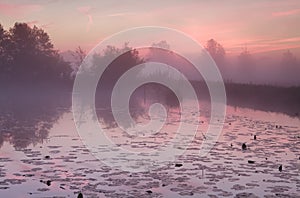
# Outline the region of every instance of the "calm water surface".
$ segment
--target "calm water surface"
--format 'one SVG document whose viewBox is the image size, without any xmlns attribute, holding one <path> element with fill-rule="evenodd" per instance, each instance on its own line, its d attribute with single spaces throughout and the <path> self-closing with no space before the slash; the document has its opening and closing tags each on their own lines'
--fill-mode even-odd
<svg viewBox="0 0 300 198">
<path fill-rule="evenodd" d="M 18 106 L 7 101 L 1 106 L 0 125 L 0 193 L 1 197 L 76 197 L 79 192 L 83 193 L 85 197 L 232 197 L 300 197 L 300 120 L 283 114 L 259 111 L 248 109 L 228 106 L 226 119 L 222 133 L 216 145 L 207 156 L 201 158 L 198 154 L 199 146 L 203 140 L 209 119 L 209 113 L 204 105 L 201 113 L 199 130 L 193 142 L 184 154 L 175 161 L 154 171 L 132 173 L 111 168 L 95 158 L 84 145 L 80 139 L 75 127 L 71 110 L 69 105 L 56 99 L 54 103 L 45 105 L 42 100 L 33 102 L 23 103 Z M 100 116 L 108 113 L 98 108 L 99 118 L 102 124 L 106 124 L 110 131 L 109 137 L 121 146 L 134 149 L 141 148 L 155 148 L 172 136 L 173 127 L 178 123 L 178 112 L 174 109 L 170 109 L 169 114 L 168 126 L 163 128 L 163 133 L 154 139 L 122 141 L 124 134 L 119 132 L 107 118 Z M 147 117 L 140 116 L 137 120 L 142 123 Z M 243 142 L 248 146 L 247 150 L 242 150 Z M 175 163 L 183 165 L 178 168 Z M 282 164 L 282 172 L 278 171 Z M 249 160 L 255 162 L 249 164 Z M 255 134 L 257 139 L 253 140 Z"/>
</svg>

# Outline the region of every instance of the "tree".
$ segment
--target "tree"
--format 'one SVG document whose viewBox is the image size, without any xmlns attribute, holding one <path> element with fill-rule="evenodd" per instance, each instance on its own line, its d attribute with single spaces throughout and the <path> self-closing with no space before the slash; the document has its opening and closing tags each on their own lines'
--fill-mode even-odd
<svg viewBox="0 0 300 198">
<path fill-rule="evenodd" d="M 289 50 L 287 50 L 287 51 L 283 53 L 281 63 L 280 76 L 279 78 L 283 80 L 285 82 L 299 83 L 300 67 L 300 66 L 295 55 Z"/>
<path fill-rule="evenodd" d="M 107 67 L 102 74 L 100 79 L 98 83 L 95 102 L 96 102 L 96 106 L 102 109 L 107 109 L 108 112 L 102 112 L 98 114 L 98 117 L 104 122 L 111 127 L 115 125 L 115 121 L 112 113 L 107 113 L 111 111 L 111 102 L 112 92 L 116 83 L 121 77 L 124 74 L 130 69 L 144 62 L 144 61 L 139 55 L 139 51 L 129 46 L 127 42 L 120 48 L 113 46 L 107 46 L 102 53 L 98 54 L 94 54 L 92 61 L 93 65 L 90 69 L 86 71 L 88 75 L 93 75 L 96 73 L 97 69 L 103 67 L 107 62 L 109 60 L 114 59 Z M 138 103 L 134 97 L 129 100 L 136 101 L 130 104 L 138 105 Z M 131 116 L 135 117 L 138 115 L 133 115 Z"/>
<path fill-rule="evenodd" d="M 168 50 L 170 50 L 170 45 L 166 42 L 168 41 L 163 40 L 157 43 L 153 43 L 152 46 L 153 47 L 157 47 L 162 48 Z"/>
<path fill-rule="evenodd" d="M 128 43 L 125 43 L 122 48 L 118 48 L 114 46 L 107 46 L 105 50 L 104 50 L 102 54 L 96 54 L 93 58 L 93 64 L 95 68 L 99 66 L 99 65 L 103 65 L 103 62 L 108 59 L 114 58 L 113 60 L 106 69 L 102 75 L 101 80 L 101 82 L 105 84 L 110 87 L 114 85 L 114 84 L 126 71 L 135 66 L 144 62 L 145 61 L 141 58 L 140 58 L 138 50 L 129 47 Z M 92 68 L 92 72 L 93 74 L 93 70 Z"/>
<path fill-rule="evenodd" d="M 10 62 L 12 58 L 8 52 L 10 47 L 11 47 L 11 43 L 9 39 L 9 35 L 7 31 L 6 32 L 1 24 L 0 25 L 0 75 L 2 80 L 8 78 L 8 73 L 10 69 L 9 66 L 9 62 Z"/>
<path fill-rule="evenodd" d="M 79 45 L 78 48 L 76 48 L 75 52 L 72 52 L 72 56 L 74 60 L 73 62 L 72 60 L 72 68 L 73 70 L 71 76 L 73 78 L 75 77 L 79 69 L 79 68 L 83 61 L 86 56 L 86 53 Z"/>
<path fill-rule="evenodd" d="M 1 60 L 0 64 L 2 65 L 3 64 L 2 61 L 4 61 L 6 51 L 5 46 L 5 42 L 7 39 L 7 32 L 4 30 L 2 25 L 0 23 L 0 62 Z"/>
<path fill-rule="evenodd" d="M 240 64 L 240 66 L 245 67 L 249 67 L 253 66 L 253 58 L 249 51 L 248 51 L 246 47 L 240 54 L 238 57 L 238 60 Z"/>
<path fill-rule="evenodd" d="M 206 49 L 212 57 L 216 62 L 217 64 L 223 62 L 224 60 L 225 54 L 226 54 L 224 49 L 222 45 L 217 42 L 213 39 L 209 39 L 211 40 L 208 40 L 205 47 Z"/>
<path fill-rule="evenodd" d="M 236 77 L 244 82 L 246 81 L 247 83 L 252 82 L 253 82 L 255 75 L 255 62 L 253 57 L 246 47 L 243 50 L 238 57 L 238 64 L 237 75 Z"/>
<path fill-rule="evenodd" d="M 69 78 L 71 71 L 70 66 L 65 62 L 61 58 L 51 42 L 49 35 L 43 30 L 36 27 L 31 28 L 25 23 L 15 23 L 14 27 L 9 30 L 9 38 L 12 44 L 12 50 L 10 50 L 10 54 L 12 58 L 11 72 L 15 81 L 19 79 L 28 82 L 43 81 L 47 81 L 61 80 L 64 78 Z"/>
<path fill-rule="evenodd" d="M 209 53 L 215 62 L 219 69 L 221 73 L 223 78 L 230 78 L 231 74 L 228 72 L 228 68 L 227 67 L 228 63 L 226 59 L 225 58 L 226 53 L 224 47 L 216 41 L 213 39 L 211 39 L 207 41 L 205 48 Z"/>
<path fill-rule="evenodd" d="M 292 68 L 296 66 L 297 64 L 297 60 L 296 56 L 293 55 L 291 51 L 290 53 L 290 50 L 287 50 L 287 51 L 283 53 L 282 58 L 281 65 L 285 68 L 289 67 Z"/>
</svg>

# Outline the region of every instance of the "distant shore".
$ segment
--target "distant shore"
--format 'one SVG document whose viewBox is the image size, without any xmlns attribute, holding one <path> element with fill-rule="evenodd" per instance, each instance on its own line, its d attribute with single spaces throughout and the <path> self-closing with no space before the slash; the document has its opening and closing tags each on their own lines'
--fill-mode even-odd
<svg viewBox="0 0 300 198">
<path fill-rule="evenodd" d="M 293 117 L 300 117 L 300 86 L 290 87 L 279 87 L 267 85 L 241 84 L 233 83 L 225 83 L 227 101 L 227 105 L 266 111 L 283 113 Z M 15 101 L 36 96 L 43 95 L 43 98 L 55 99 L 57 97 L 62 97 L 71 103 L 72 83 L 62 83 L 64 84 L 58 83 L 30 84 L 15 83 L 14 85 L 4 84 L 0 85 L 1 89 L 0 94 L 0 100 L 2 106 L 9 98 L 13 97 Z M 199 100 L 210 100 L 207 87 L 204 82 L 196 81 L 192 81 L 191 83 L 195 89 L 198 96 Z"/>
<path fill-rule="evenodd" d="M 300 113 L 300 86 L 286 87 L 282 87 L 267 85 L 244 84 L 230 83 L 225 83 L 226 94 L 227 98 L 227 104 L 231 106 L 235 106 L 239 107 L 250 108 L 257 110 L 276 112 L 280 112 L 294 117 L 299 117 Z M 209 96 L 205 82 L 196 82 L 192 82 L 194 87 L 198 90 L 198 95 L 204 99 L 209 99 Z"/>
</svg>

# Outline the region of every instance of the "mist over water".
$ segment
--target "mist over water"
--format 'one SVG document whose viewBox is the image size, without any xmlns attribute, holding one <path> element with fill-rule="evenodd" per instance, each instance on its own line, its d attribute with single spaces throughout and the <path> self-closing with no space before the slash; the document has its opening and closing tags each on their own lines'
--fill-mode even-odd
<svg viewBox="0 0 300 198">
<path fill-rule="evenodd" d="M 251 52 L 247 51 L 242 52 L 242 54 L 232 55 L 225 55 L 221 58 L 215 58 L 212 56 L 217 65 L 225 83 L 254 84 L 259 85 L 266 85 L 283 87 L 296 86 L 300 86 L 300 62 L 295 54 L 292 53 L 292 50 L 287 50 L 285 51 L 279 51 L 271 53 L 262 54 L 262 53 L 251 54 Z M 146 60 L 153 60 L 158 59 L 163 61 L 174 67 L 177 67 L 181 71 L 183 71 L 188 78 L 192 80 L 204 80 L 199 73 L 194 70 L 193 66 L 181 57 L 174 54 L 167 56 L 160 52 L 155 54 L 153 49 L 150 53 L 146 55 Z M 147 72 L 152 73 L 155 71 L 144 71 Z M 165 74 L 169 75 L 168 72 L 164 71 Z"/>
</svg>

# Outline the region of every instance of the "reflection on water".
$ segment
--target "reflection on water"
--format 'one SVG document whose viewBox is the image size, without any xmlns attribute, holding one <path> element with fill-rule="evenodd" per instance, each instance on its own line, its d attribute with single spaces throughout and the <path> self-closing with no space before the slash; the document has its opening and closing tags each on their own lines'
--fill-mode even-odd
<svg viewBox="0 0 300 198">
<path fill-rule="evenodd" d="M 131 96 L 129 103 L 129 111 L 132 118 L 136 121 L 142 118 L 146 118 L 150 119 L 148 113 L 150 105 L 155 103 L 159 103 L 163 105 L 167 109 L 179 109 L 179 102 L 177 98 L 173 92 L 166 87 L 162 85 L 155 83 L 148 83 L 136 89 Z M 97 114 L 99 121 L 106 125 L 107 128 L 111 128 L 116 127 L 116 123 L 114 117 L 112 113 L 111 104 L 111 94 L 97 94 L 96 97 L 96 104 Z M 105 87 L 97 87 L 100 89 L 96 90 L 101 93 L 106 92 L 111 93 L 112 90 Z M 128 128 L 130 126 L 123 126 L 124 128 Z"/>
<path fill-rule="evenodd" d="M 1 98 L 0 105 L 0 125 L 1 129 L 0 138 L 0 147 L 6 141 L 13 145 L 17 150 L 25 148 L 31 144 L 35 145 L 41 143 L 47 139 L 49 131 L 52 127 L 54 123 L 58 120 L 63 113 L 69 110 L 70 104 L 69 95 L 53 94 L 50 93 L 46 94 L 27 94 L 19 95 L 15 93 L 11 94 L 3 94 Z"/>
<path fill-rule="evenodd" d="M 154 171 L 134 173 L 113 169 L 95 158 L 83 144 L 76 131 L 70 109 L 70 95 L 49 95 L 34 96 L 1 98 L 1 108 L 0 189 L 1 197 L 51 197 L 55 196 L 70 197 L 76 197 L 79 192 L 83 193 L 85 197 L 178 197 L 182 196 L 195 197 L 226 197 L 273 197 L 277 196 L 296 197 L 300 194 L 300 122 L 298 118 L 292 118 L 284 114 L 267 112 L 228 106 L 227 115 L 222 134 L 218 142 L 210 153 L 204 157 L 198 156 L 198 149 L 204 138 L 209 119 L 209 103 L 200 102 L 201 110 L 200 127 L 192 143 L 184 154 L 175 161 Z M 96 105 L 98 119 L 110 129 L 110 138 L 122 146 L 134 149 L 145 148 L 155 148 L 170 137 L 178 125 L 178 106 L 169 98 L 164 101 L 159 101 L 168 105 L 169 119 L 161 134 L 151 141 L 142 138 L 122 141 L 124 133 L 119 133 L 106 105 Z M 144 123 L 148 121 L 147 108 L 156 99 L 144 100 L 144 91 L 142 87 L 132 100 L 131 113 L 137 122 Z M 247 144 L 247 150 L 242 150 L 242 143 Z M 281 164 L 283 171 L 278 171 Z M 147 90 L 147 94 L 151 94 L 151 90 Z"/>
</svg>

